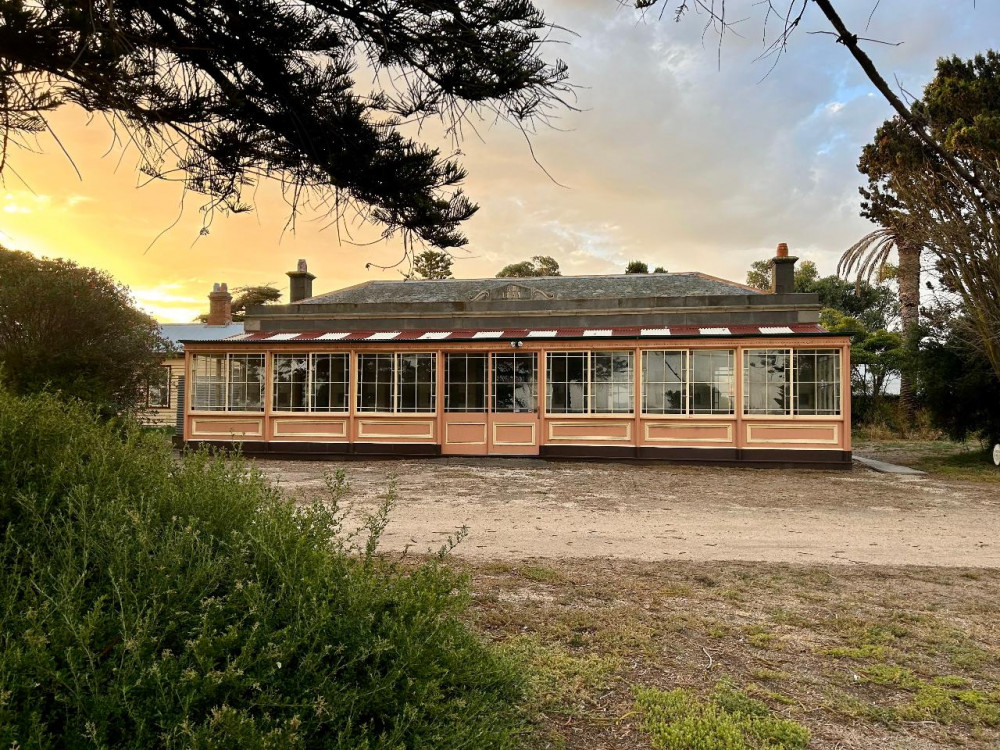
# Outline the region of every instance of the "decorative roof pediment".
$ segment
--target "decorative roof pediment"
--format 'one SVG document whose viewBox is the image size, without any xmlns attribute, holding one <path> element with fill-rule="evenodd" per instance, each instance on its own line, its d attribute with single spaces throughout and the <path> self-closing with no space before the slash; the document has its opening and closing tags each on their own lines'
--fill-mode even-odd
<svg viewBox="0 0 1000 750">
<path fill-rule="evenodd" d="M 498 300 L 546 300 L 553 299 L 554 295 L 546 293 L 539 289 L 520 284 L 512 283 L 480 291 L 471 297 L 471 301 Z"/>
</svg>

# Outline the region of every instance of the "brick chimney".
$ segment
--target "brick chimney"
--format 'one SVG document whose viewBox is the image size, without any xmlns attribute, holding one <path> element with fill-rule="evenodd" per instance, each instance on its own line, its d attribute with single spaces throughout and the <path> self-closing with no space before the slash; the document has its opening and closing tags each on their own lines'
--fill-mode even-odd
<svg viewBox="0 0 1000 750">
<path fill-rule="evenodd" d="M 312 289 L 312 282 L 316 277 L 308 271 L 306 259 L 298 259 L 297 270 L 286 272 L 290 279 L 290 286 L 289 303 L 295 303 L 313 296 Z"/>
<path fill-rule="evenodd" d="M 232 297 L 228 290 L 226 283 L 214 283 L 213 290 L 208 296 L 209 300 L 209 312 L 207 320 L 207 325 L 227 325 L 233 321 L 231 305 L 232 301 Z"/>
<path fill-rule="evenodd" d="M 772 279 L 771 294 L 788 294 L 794 292 L 794 269 L 797 258 L 788 254 L 788 246 L 785 242 L 777 245 L 776 257 L 771 260 L 769 264 L 772 270 Z"/>
</svg>

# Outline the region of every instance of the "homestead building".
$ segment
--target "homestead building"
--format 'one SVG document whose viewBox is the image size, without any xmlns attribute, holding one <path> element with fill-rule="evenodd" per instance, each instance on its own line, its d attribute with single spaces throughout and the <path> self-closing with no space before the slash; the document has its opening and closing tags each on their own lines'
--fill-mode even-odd
<svg viewBox="0 0 1000 750">
<path fill-rule="evenodd" d="M 146 384 L 139 410 L 140 419 L 145 426 L 183 428 L 183 406 L 182 401 L 185 364 L 183 341 L 213 341 L 244 333 L 243 323 L 233 321 L 232 308 L 232 297 L 225 284 L 216 284 L 208 296 L 209 310 L 204 322 L 181 324 L 160 324 L 160 333 L 168 346 L 160 366 L 154 376 Z"/>
<path fill-rule="evenodd" d="M 636 458 L 758 465 L 850 466 L 849 339 L 821 328 L 817 295 L 793 293 L 794 258 L 779 244 L 770 294 L 699 273 L 423 281 L 373 281 L 315 296 L 304 260 L 291 276 L 290 304 L 257 307 L 248 315 L 244 333 L 219 341 L 185 341 L 187 392 L 183 418 L 184 440 L 190 444 L 241 444 L 245 453 L 325 456 L 356 454 Z"/>
</svg>

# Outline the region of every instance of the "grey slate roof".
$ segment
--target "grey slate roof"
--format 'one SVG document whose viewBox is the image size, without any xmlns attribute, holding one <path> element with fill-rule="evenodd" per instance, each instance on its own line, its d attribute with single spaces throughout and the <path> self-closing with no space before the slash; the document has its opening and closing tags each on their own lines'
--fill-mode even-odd
<svg viewBox="0 0 1000 750">
<path fill-rule="evenodd" d="M 512 285 L 535 290 L 553 299 L 608 299 L 729 295 L 753 295 L 762 293 L 748 287 L 695 272 L 675 273 L 586 276 L 391 281 L 370 281 L 303 300 L 298 304 L 321 304 L 348 303 L 352 304 L 437 303 L 469 301 L 481 294 Z"/>
<path fill-rule="evenodd" d="M 162 336 L 178 348 L 181 341 L 213 341 L 244 333 L 244 323 L 240 322 L 223 325 L 210 325 L 202 323 L 178 324 L 161 324 L 160 327 Z"/>
</svg>

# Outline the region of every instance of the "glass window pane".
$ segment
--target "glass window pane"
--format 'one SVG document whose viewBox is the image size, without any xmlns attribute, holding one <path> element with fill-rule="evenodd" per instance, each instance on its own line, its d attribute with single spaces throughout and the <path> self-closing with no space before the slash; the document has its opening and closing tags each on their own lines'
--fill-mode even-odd
<svg viewBox="0 0 1000 750">
<path fill-rule="evenodd" d="M 162 409 L 170 407 L 170 390 L 171 368 L 168 366 L 158 368 L 147 384 L 146 395 L 146 407 Z"/>
<path fill-rule="evenodd" d="M 514 354 L 496 353 L 493 357 L 493 406 L 495 412 L 537 411 L 537 356 L 533 353 Z"/>
<path fill-rule="evenodd" d="M 795 376 L 794 382 L 795 396 L 794 413 L 804 415 L 840 415 L 840 352 L 836 350 L 798 350 L 794 352 Z"/>
<path fill-rule="evenodd" d="M 272 359 L 273 371 L 273 409 L 280 411 L 304 411 L 308 409 L 307 391 L 308 377 L 308 356 L 275 355 Z"/>
<path fill-rule="evenodd" d="M 224 410 L 226 406 L 226 376 L 227 360 L 226 355 L 206 354 L 194 354 L 192 367 L 193 383 L 191 401 L 193 410 Z"/>
<path fill-rule="evenodd" d="M 229 397 L 228 410 L 233 411 L 264 411 L 265 354 L 234 354 L 229 356 Z"/>
<path fill-rule="evenodd" d="M 642 379 L 643 397 L 643 413 L 662 414 L 680 414 L 686 411 L 687 388 L 685 374 L 687 353 L 683 351 L 643 351 L 643 375 Z"/>
<path fill-rule="evenodd" d="M 336 353 L 334 354 L 312 354 L 311 359 L 311 397 L 310 410 L 320 412 L 347 412 L 349 408 L 348 402 L 349 386 L 349 353 Z"/>
<path fill-rule="evenodd" d="M 432 353 L 421 353 L 419 354 L 401 354 L 397 355 L 399 373 L 398 380 L 397 411 L 404 412 L 426 412 L 435 410 L 436 375 L 435 364 L 436 355 Z"/>
<path fill-rule="evenodd" d="M 692 398 L 691 413 L 728 414 L 732 413 L 734 381 L 734 364 L 735 354 L 734 350 L 691 351 L 691 386 Z"/>
<path fill-rule="evenodd" d="M 393 354 L 383 353 L 376 354 L 367 353 L 358 355 L 358 411 L 369 412 L 383 411 L 388 412 L 392 411 L 392 401 L 394 370 L 394 358 Z"/>
<path fill-rule="evenodd" d="M 790 413 L 789 369 L 790 355 L 789 350 L 745 350 L 744 355 L 744 413 L 749 414 L 776 415 L 786 415 Z"/>
<path fill-rule="evenodd" d="M 587 352 L 549 352 L 547 356 L 547 389 L 548 401 L 547 408 L 550 413 L 585 413 L 587 409 L 588 382 L 587 373 Z"/>
<path fill-rule="evenodd" d="M 486 412 L 486 378 L 487 354 L 464 354 L 446 354 L 445 387 L 445 412 Z"/>
<path fill-rule="evenodd" d="M 634 411 L 634 385 L 633 352 L 595 352 L 591 354 L 593 393 L 593 412 L 598 413 L 630 413 Z"/>
</svg>

